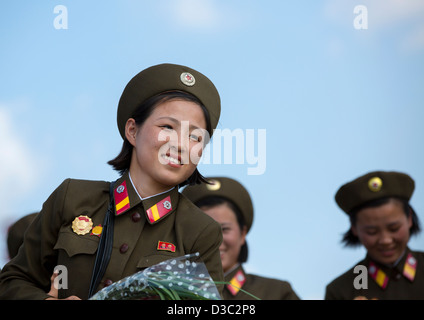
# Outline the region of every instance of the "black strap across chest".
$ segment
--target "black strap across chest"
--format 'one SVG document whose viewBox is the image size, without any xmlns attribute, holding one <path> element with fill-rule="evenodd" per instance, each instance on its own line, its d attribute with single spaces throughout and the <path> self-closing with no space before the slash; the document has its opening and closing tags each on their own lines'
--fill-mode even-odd
<svg viewBox="0 0 424 320">
<path fill-rule="evenodd" d="M 110 200 L 108 208 L 104 220 L 103 227 L 98 247 L 91 280 L 88 297 L 90 298 L 95 292 L 96 289 L 105 272 L 111 257 L 113 243 L 114 225 L 114 203 L 113 190 L 115 182 L 110 182 L 109 194 Z"/>
</svg>

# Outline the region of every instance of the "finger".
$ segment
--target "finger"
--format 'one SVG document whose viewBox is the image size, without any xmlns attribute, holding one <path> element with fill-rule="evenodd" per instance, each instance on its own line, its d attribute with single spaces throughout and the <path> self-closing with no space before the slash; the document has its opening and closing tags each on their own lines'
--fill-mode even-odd
<svg viewBox="0 0 424 320">
<path fill-rule="evenodd" d="M 50 279 L 51 281 L 51 285 L 50 290 L 47 294 L 51 296 L 51 297 L 58 298 L 58 290 L 55 285 L 55 280 L 59 273 L 57 270 L 55 270 L 52 275 Z"/>
<path fill-rule="evenodd" d="M 74 295 L 68 297 L 64 300 L 83 300 L 78 297 Z"/>
</svg>

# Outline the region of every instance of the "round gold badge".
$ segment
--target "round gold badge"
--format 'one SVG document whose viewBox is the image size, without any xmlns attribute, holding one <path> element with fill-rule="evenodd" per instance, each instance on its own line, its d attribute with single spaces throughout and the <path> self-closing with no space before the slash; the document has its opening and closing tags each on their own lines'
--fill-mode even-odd
<svg viewBox="0 0 424 320">
<path fill-rule="evenodd" d="M 79 235 L 84 235 L 90 232 L 92 228 L 93 224 L 92 220 L 88 216 L 84 216 L 82 215 L 77 217 L 76 217 L 72 223 L 72 228 L 75 233 Z"/>
<path fill-rule="evenodd" d="M 213 184 L 206 184 L 207 189 L 211 191 L 215 191 L 220 189 L 221 185 L 221 183 L 217 180 L 212 179 L 207 181 Z"/>
<path fill-rule="evenodd" d="M 382 187 L 383 183 L 381 179 L 382 178 L 376 177 L 372 177 L 368 182 L 368 186 L 371 191 L 376 192 L 380 191 Z"/>
</svg>

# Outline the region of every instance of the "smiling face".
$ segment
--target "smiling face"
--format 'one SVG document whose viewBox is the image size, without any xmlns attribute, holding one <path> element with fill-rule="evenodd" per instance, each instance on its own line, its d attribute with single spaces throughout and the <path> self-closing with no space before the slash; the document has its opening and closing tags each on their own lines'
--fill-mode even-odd
<svg viewBox="0 0 424 320">
<path fill-rule="evenodd" d="M 385 264 L 392 264 L 401 256 L 405 249 L 409 240 L 410 234 L 409 230 L 412 225 L 412 220 L 411 215 L 407 216 L 404 210 L 403 204 L 399 200 L 391 199 L 390 201 L 377 207 L 369 207 L 358 211 L 356 218 L 356 222 L 352 229 L 353 234 L 357 236 L 366 249 L 370 257 L 376 261 Z"/>
<path fill-rule="evenodd" d="M 219 249 L 222 263 L 223 271 L 226 272 L 236 265 L 238 263 L 238 259 L 242 245 L 245 243 L 246 229 L 241 230 L 234 212 L 226 203 L 224 203 L 211 207 L 207 206 L 199 208 L 211 217 L 221 225 L 223 236 L 223 241 Z"/>
<path fill-rule="evenodd" d="M 130 169 L 131 176 L 141 196 L 145 197 L 165 191 L 181 183 L 190 177 L 198 165 L 190 159 L 190 155 L 201 154 L 203 144 L 202 139 L 206 129 L 206 122 L 202 108 L 194 102 L 174 99 L 163 102 L 157 105 L 143 124 L 139 127 L 131 117 L 126 123 L 126 137 L 133 147 Z"/>
</svg>

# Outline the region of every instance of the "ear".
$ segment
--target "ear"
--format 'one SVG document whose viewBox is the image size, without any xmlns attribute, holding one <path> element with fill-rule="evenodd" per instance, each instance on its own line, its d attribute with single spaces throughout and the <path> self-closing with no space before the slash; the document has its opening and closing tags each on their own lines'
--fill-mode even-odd
<svg viewBox="0 0 424 320">
<path fill-rule="evenodd" d="M 244 226 L 242 230 L 241 231 L 242 244 L 245 244 L 245 240 L 247 233 L 247 226 Z"/>
<path fill-rule="evenodd" d="M 128 141 L 129 141 L 131 145 L 135 146 L 136 142 L 136 137 L 138 129 L 138 127 L 134 119 L 133 118 L 129 118 L 126 123 L 125 128 L 125 136 Z"/>
</svg>

